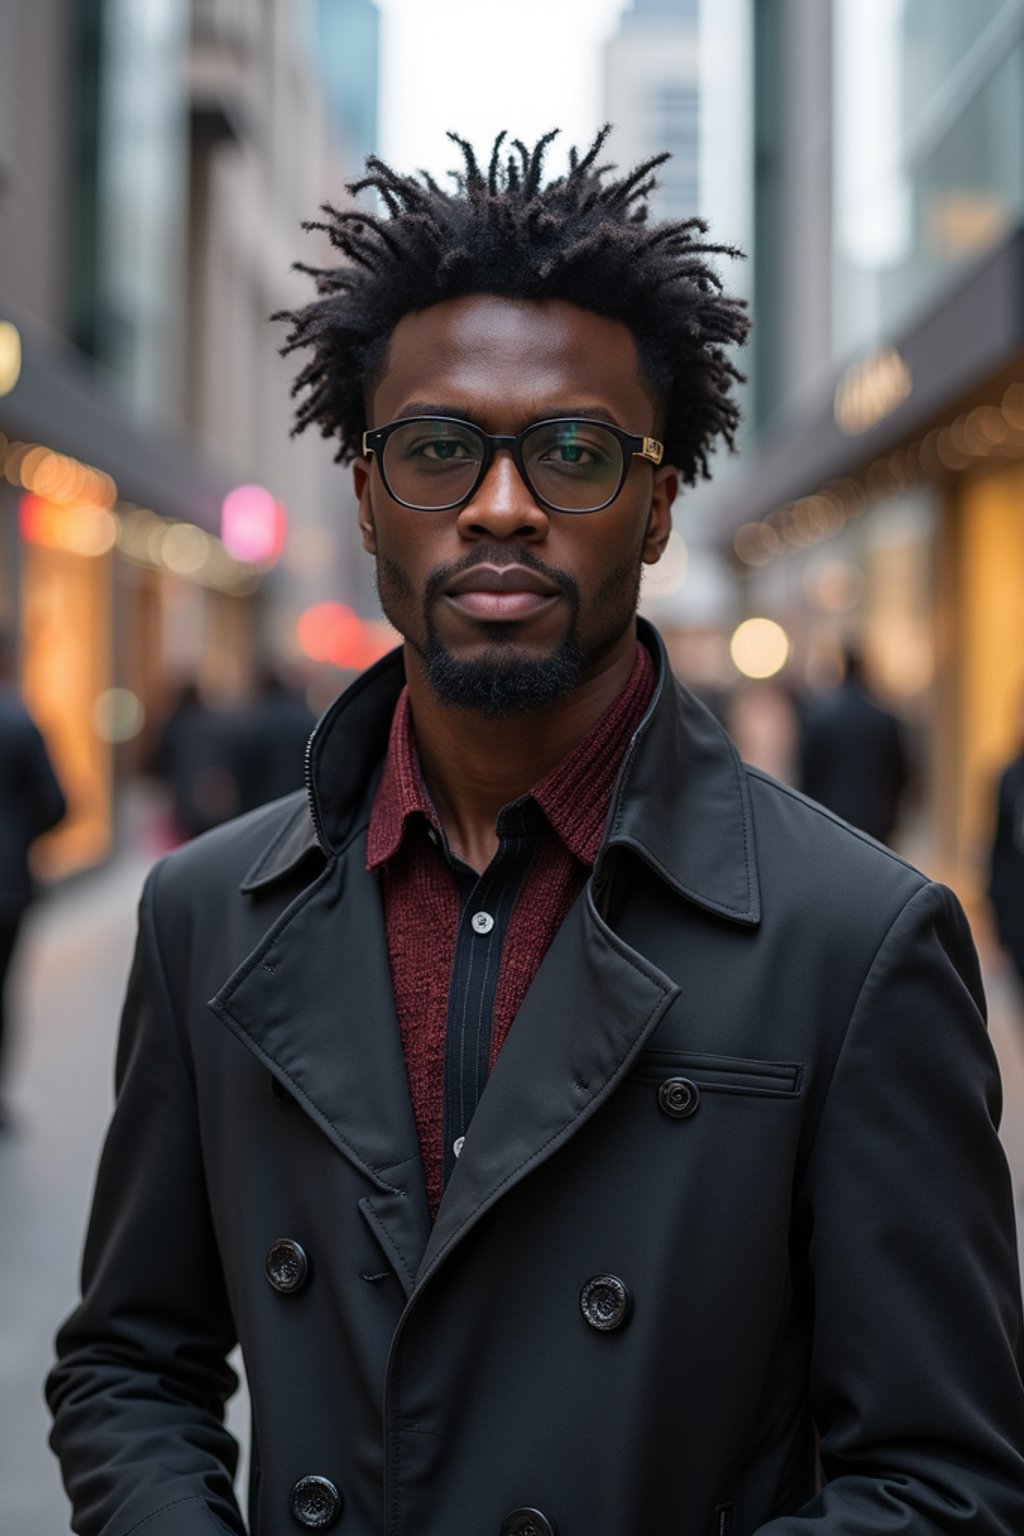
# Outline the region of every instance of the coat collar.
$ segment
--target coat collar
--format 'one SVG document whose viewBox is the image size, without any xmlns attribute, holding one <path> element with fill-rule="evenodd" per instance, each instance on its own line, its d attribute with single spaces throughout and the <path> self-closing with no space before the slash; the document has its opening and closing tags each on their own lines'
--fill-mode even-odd
<svg viewBox="0 0 1024 1536">
<path fill-rule="evenodd" d="M 673 679 L 664 645 L 656 630 L 641 618 L 638 629 L 656 664 L 656 685 L 650 704 L 629 746 L 612 799 L 608 827 L 594 876 L 598 887 L 612 848 L 631 848 L 674 892 L 719 915 L 751 927 L 760 921 L 760 902 L 751 810 L 746 776 L 734 747 L 721 726 L 693 696 Z M 343 850 L 366 810 L 368 786 L 379 777 L 395 705 L 405 680 L 402 650 L 396 649 L 367 671 L 331 704 L 313 731 L 307 752 L 308 806 L 296 804 L 294 812 L 245 876 L 241 889 L 252 892 L 294 870 L 303 859 L 319 848 L 330 860 Z"/>
</svg>

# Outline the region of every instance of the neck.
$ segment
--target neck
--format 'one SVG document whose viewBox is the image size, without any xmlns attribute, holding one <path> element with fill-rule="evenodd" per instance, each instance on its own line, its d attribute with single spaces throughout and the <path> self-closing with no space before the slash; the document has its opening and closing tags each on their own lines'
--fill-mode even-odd
<svg viewBox="0 0 1024 1536">
<path fill-rule="evenodd" d="M 577 745 L 613 703 L 629 680 L 636 658 L 636 631 L 632 626 L 611 650 L 594 663 L 567 699 L 536 713 L 492 719 L 478 711 L 441 703 L 428 684 L 419 655 L 406 643 L 405 662 L 416 740 L 426 784 L 440 816 L 452 851 L 479 873 L 487 867 L 497 848 L 496 818 L 503 806 L 527 793 Z"/>
</svg>

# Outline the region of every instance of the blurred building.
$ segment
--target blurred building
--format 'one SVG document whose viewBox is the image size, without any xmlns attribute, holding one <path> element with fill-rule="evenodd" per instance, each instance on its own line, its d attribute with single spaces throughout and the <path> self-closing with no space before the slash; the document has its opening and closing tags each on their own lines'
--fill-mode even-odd
<svg viewBox="0 0 1024 1536">
<path fill-rule="evenodd" d="M 653 215 L 661 220 L 691 217 L 700 211 L 700 60 L 698 42 L 699 0 L 632 0 L 621 19 L 618 31 L 606 44 L 604 59 L 604 116 L 616 126 L 615 155 L 624 164 L 634 165 L 666 149 L 673 157 L 659 172 L 660 185 L 651 201 Z"/>
<path fill-rule="evenodd" d="M 113 785 L 143 762 L 175 684 L 192 677 L 218 702 L 244 695 L 260 659 L 299 657 L 298 620 L 310 606 L 357 592 L 354 523 L 347 478 L 319 437 L 288 440 L 292 367 L 278 357 L 282 329 L 268 324 L 270 312 L 308 299 L 311 285 L 289 270 L 296 258 L 315 262 L 324 249 L 299 229 L 324 200 L 339 200 L 354 166 L 339 136 L 340 83 L 323 50 L 316 0 L 34 0 L 32 5 L 0 7 L 0 620 L 20 634 L 24 691 L 50 742 L 71 802 L 71 815 L 46 850 L 56 874 L 103 858 L 115 836 Z M 362 67 L 376 74 L 375 40 Z"/>
<path fill-rule="evenodd" d="M 916 728 L 925 775 L 915 853 L 969 898 L 977 891 L 994 771 L 1012 747 L 1024 677 L 1024 8 L 1020 0 L 830 0 L 755 0 L 752 11 L 754 55 L 754 330 L 748 440 L 741 460 L 720 467 L 712 508 L 719 538 L 744 586 L 746 611 L 781 622 L 791 641 L 790 680 L 813 687 L 831 679 L 842 642 L 859 643 L 880 691 Z"/>
<path fill-rule="evenodd" d="M 355 174 L 359 174 L 367 156 L 377 150 L 379 109 L 380 14 L 374 0 L 317 0 L 317 42 L 328 107 L 339 141 L 346 146 Z"/>
</svg>

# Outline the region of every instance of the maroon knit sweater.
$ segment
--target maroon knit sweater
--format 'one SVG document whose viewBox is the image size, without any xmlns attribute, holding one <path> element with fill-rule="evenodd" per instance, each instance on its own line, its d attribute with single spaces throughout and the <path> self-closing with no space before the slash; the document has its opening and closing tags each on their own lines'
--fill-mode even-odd
<svg viewBox="0 0 1024 1536">
<path fill-rule="evenodd" d="M 367 869 L 381 869 L 385 924 L 394 996 L 432 1217 L 436 1213 L 442 1194 L 445 1036 L 449 990 L 459 914 L 455 881 L 445 856 L 443 829 L 423 781 L 414 736 L 408 690 L 404 689 L 395 709 L 387 754 L 368 829 Z M 491 1065 L 497 1055 L 546 951 L 588 877 L 601 842 L 613 787 L 626 750 L 654 689 L 654 667 L 645 646 L 638 644 L 635 664 L 626 687 L 585 737 L 530 793 L 547 820 L 532 863 L 516 897 L 502 954 L 492 1019 Z"/>
</svg>

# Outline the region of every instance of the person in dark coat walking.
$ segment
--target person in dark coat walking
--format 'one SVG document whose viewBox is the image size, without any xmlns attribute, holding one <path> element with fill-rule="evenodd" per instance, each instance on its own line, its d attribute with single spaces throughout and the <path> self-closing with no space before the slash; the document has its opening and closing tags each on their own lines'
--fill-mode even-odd
<svg viewBox="0 0 1024 1536">
<path fill-rule="evenodd" d="M 995 825 L 990 855 L 988 891 L 995 918 L 999 943 L 1009 956 L 1021 985 L 1024 989 L 1024 748 L 1006 766 L 1000 776 L 997 789 Z"/>
<path fill-rule="evenodd" d="M 850 648 L 844 653 L 842 681 L 832 692 L 807 704 L 804 714 L 800 754 L 801 787 L 806 794 L 881 842 L 890 842 L 897 823 L 900 802 L 909 778 L 904 728 L 897 717 L 882 707 L 869 690 L 861 655 Z"/>
<path fill-rule="evenodd" d="M 304 782 L 306 746 L 316 720 L 302 692 L 288 683 L 272 666 L 264 665 L 259 670 L 256 696 L 239 714 L 239 777 L 241 810 L 250 810 L 301 788 Z"/>
<path fill-rule="evenodd" d="M 196 683 L 184 683 L 163 724 L 157 748 L 155 766 L 170 790 L 174 832 L 180 840 L 196 837 L 238 814 L 242 808 L 243 750 L 242 732 L 237 717 L 227 710 L 211 708 L 203 699 Z"/>
<path fill-rule="evenodd" d="M 10 635 L 0 632 L 0 1131 L 8 1128 L 9 1118 L 2 1095 L 3 1074 L 9 1049 L 9 1007 L 6 984 L 23 918 L 34 894 L 27 856 L 33 840 L 59 823 L 66 811 L 65 799 L 49 759 L 43 739 L 17 692 L 14 643 Z"/>
<path fill-rule="evenodd" d="M 53 1431 L 80 1536 L 276 1536 L 313 1529 L 364 1536 L 1003 1536 L 1024 1530 L 1024 1384 L 1012 1188 L 997 1132 L 999 1089 L 970 931 L 954 895 L 789 788 L 742 764 L 722 728 L 672 676 L 659 635 L 635 614 L 640 572 L 665 550 L 675 495 L 737 424 L 728 346 L 746 333 L 744 311 L 720 291 L 699 222 L 649 228 L 642 219 L 653 161 L 619 180 L 599 164 L 603 137 L 545 185 L 542 143 L 479 164 L 468 145 L 453 191 L 370 164 L 382 214 L 352 206 L 329 214 L 331 239 L 351 261 L 318 277 L 320 297 L 292 317 L 292 345 L 309 347 L 298 422 L 335 432 L 353 467 L 361 533 L 402 646 L 357 679 L 328 709 L 311 738 L 306 789 L 203 836 L 160 863 L 146 885 L 118 1055 L 118 1098 L 98 1176 L 78 1306 L 61 1330 L 47 1388 Z M 234 1483 L 237 1448 L 222 1419 L 240 1342 L 253 1406 L 246 1517 Z"/>
</svg>

